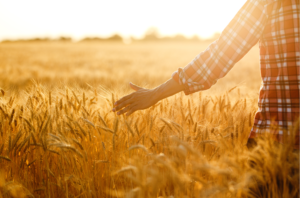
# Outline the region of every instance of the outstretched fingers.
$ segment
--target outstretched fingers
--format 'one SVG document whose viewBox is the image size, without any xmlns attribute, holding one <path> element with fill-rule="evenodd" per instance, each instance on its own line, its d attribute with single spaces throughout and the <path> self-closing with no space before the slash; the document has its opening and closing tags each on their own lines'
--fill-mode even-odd
<svg viewBox="0 0 300 198">
<path fill-rule="evenodd" d="M 132 94 L 130 94 L 128 95 L 123 97 L 114 103 L 114 106 L 118 106 L 122 104 L 126 101 L 127 103 L 127 100 L 130 100 L 132 96 Z"/>
<path fill-rule="evenodd" d="M 130 109 L 126 114 L 126 116 L 129 116 L 133 113 L 138 110 L 137 106 L 135 106 L 131 108 Z"/>
<path fill-rule="evenodd" d="M 128 100 L 124 100 L 126 101 L 120 103 L 116 106 L 114 107 L 112 111 L 114 112 L 118 111 L 127 106 L 130 105 L 131 101 L 129 98 Z"/>
<path fill-rule="evenodd" d="M 121 115 L 128 112 L 135 107 L 132 105 L 130 105 L 126 107 L 117 113 L 119 115 Z"/>
</svg>

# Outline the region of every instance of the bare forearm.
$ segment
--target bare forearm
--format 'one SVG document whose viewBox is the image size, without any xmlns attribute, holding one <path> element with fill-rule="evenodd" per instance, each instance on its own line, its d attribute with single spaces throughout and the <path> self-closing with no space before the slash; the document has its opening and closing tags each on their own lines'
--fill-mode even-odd
<svg viewBox="0 0 300 198">
<path fill-rule="evenodd" d="M 155 99 L 157 103 L 158 101 L 173 95 L 181 91 L 183 91 L 184 88 L 183 85 L 179 85 L 176 81 L 171 78 L 167 81 L 159 86 L 153 89 L 153 91 L 154 101 Z"/>
</svg>

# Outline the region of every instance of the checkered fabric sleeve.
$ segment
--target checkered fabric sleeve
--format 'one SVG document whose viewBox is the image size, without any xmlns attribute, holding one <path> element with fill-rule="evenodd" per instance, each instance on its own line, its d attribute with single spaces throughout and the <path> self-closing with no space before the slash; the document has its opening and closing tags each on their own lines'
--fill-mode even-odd
<svg viewBox="0 0 300 198">
<path fill-rule="evenodd" d="M 212 85 L 216 83 L 218 79 L 224 77 L 236 63 L 257 43 L 264 29 L 266 23 L 267 17 L 266 13 L 264 11 L 264 3 L 253 0 L 248 0 L 242 7 L 220 35 L 219 39 L 212 43 L 205 51 L 201 53 L 184 68 L 180 68 L 175 72 L 173 73 L 172 78 L 181 85 L 184 85 L 184 91 L 186 95 L 202 90 L 209 89 Z"/>
</svg>

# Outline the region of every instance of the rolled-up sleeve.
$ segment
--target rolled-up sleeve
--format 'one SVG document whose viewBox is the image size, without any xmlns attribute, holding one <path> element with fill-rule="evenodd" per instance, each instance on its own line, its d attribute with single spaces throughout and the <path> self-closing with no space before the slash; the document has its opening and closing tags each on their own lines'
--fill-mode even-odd
<svg viewBox="0 0 300 198">
<path fill-rule="evenodd" d="M 256 0 L 248 0 L 238 12 L 221 34 L 218 40 L 209 45 L 207 49 L 194 58 L 188 65 L 183 68 L 180 68 L 172 74 L 172 78 L 181 85 L 184 85 L 184 91 L 186 95 L 199 91 L 208 89 L 217 82 L 217 80 L 225 76 L 238 61 L 257 43 L 263 32 L 267 20 L 267 16 L 265 12 L 265 8 L 264 4 Z"/>
</svg>

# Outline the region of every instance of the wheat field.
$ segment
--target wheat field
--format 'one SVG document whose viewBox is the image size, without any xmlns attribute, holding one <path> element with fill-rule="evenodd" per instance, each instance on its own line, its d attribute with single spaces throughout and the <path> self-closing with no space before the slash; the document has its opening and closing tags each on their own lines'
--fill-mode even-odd
<svg viewBox="0 0 300 198">
<path fill-rule="evenodd" d="M 246 143 L 257 107 L 257 101 L 260 82 L 258 46 L 254 47 L 229 73 L 225 78 L 221 79 L 209 90 L 186 96 L 182 93 L 161 101 L 151 108 L 136 112 L 130 116 L 117 116 L 112 110 L 114 102 L 121 97 L 131 92 L 128 85 L 129 81 L 147 88 L 153 88 L 166 81 L 177 68 L 184 66 L 209 45 L 209 43 L 193 42 L 139 42 L 128 44 L 116 42 L 80 43 L 44 42 L 0 44 L 0 136 L 0 197 L 106 197 L 126 197 L 130 198 L 167 197 L 193 198 L 206 197 L 299 197 L 299 155 L 293 151 L 293 137 L 287 137 L 287 144 L 277 145 L 267 137 L 260 139 L 257 146 L 252 150 L 247 150 Z"/>
</svg>

